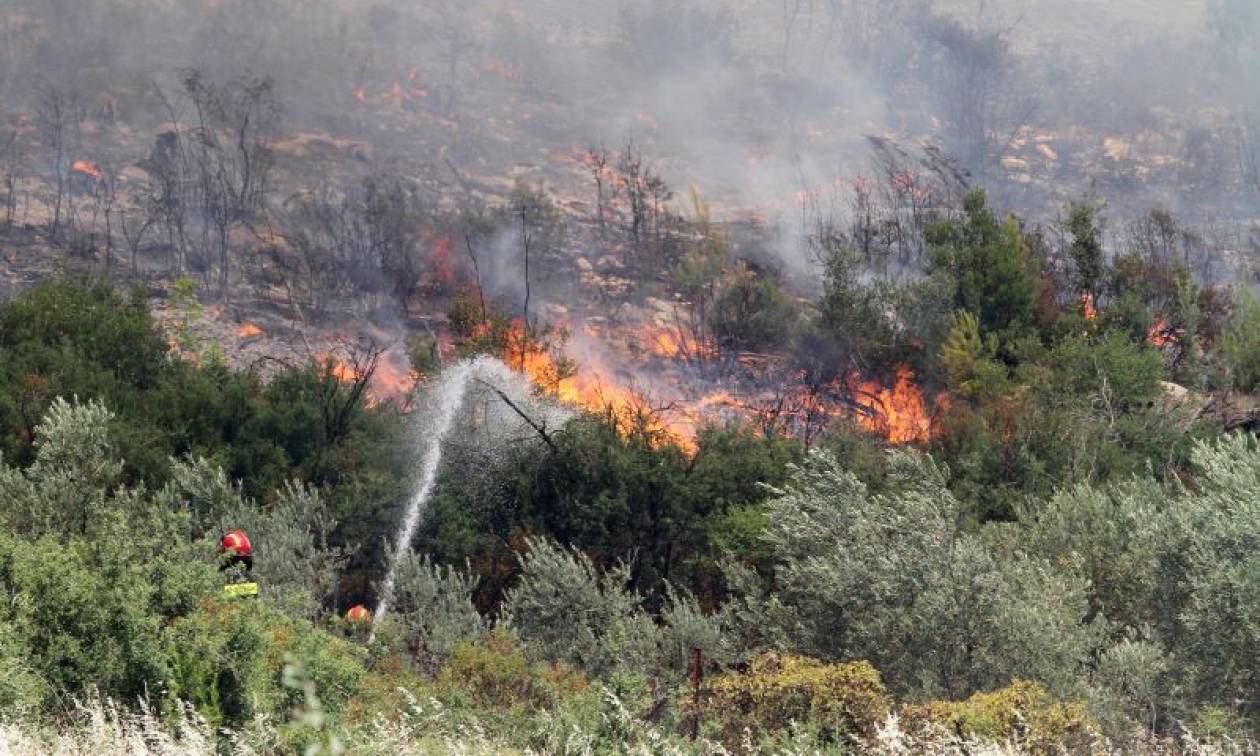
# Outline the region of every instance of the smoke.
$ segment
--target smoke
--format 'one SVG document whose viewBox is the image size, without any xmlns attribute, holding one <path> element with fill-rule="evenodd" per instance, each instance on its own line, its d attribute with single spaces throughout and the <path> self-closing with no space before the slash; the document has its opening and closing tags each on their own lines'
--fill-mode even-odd
<svg viewBox="0 0 1260 756">
<path fill-rule="evenodd" d="M 790 273 L 813 271 L 798 232 L 805 197 L 818 197 L 871 170 L 866 138 L 871 135 L 942 147 L 1007 207 L 1043 217 L 1091 183 L 1099 198 L 1126 209 L 1161 202 L 1192 213 L 1254 205 L 1245 152 L 1260 99 L 1254 84 L 1260 69 L 1260 13 L 1254 0 L 739 0 L 172 0 L 0 0 L 0 94 L 9 113 L 30 109 L 41 80 L 75 92 L 92 108 L 107 107 L 130 131 L 154 126 L 167 118 L 153 85 L 172 87 L 182 69 L 197 68 L 211 81 L 270 76 L 283 100 L 287 130 L 326 133 L 367 143 L 377 165 L 401 160 L 403 169 L 448 177 L 446 161 L 472 176 L 515 176 L 546 183 L 555 192 L 587 197 L 591 191 L 559 157 L 592 143 L 616 149 L 632 138 L 680 197 L 694 184 L 724 218 L 754 216 L 772 226 L 770 250 Z M 510 238 L 496 238 L 488 283 L 508 299 L 522 297 Z M 1110 139 L 1128 144 L 1135 165 L 1115 166 L 1103 144 Z M 1057 156 L 1021 169 L 1039 144 Z"/>
</svg>

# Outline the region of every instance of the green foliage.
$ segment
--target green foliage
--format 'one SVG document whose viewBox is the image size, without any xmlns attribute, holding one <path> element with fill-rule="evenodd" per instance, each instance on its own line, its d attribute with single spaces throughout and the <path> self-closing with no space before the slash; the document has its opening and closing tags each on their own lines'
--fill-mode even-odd
<svg viewBox="0 0 1260 756">
<path fill-rule="evenodd" d="M 955 314 L 953 325 L 940 353 L 940 362 L 946 373 L 951 391 L 965 397 L 991 397 L 1002 393 L 1007 387 L 1007 367 L 996 360 L 997 340 L 991 336 L 987 339 L 982 338 L 979 329 L 979 321 L 975 315 L 964 310 Z"/>
<path fill-rule="evenodd" d="M 1081 294 L 1096 299 L 1105 271 L 1105 262 L 1099 206 L 1085 203 L 1071 203 L 1068 207 L 1068 216 L 1065 229 L 1072 236 L 1068 252 L 1076 266 L 1075 290 Z"/>
<path fill-rule="evenodd" d="M 932 258 L 932 271 L 947 277 L 953 284 L 955 307 L 976 314 L 982 332 L 996 336 L 1004 349 L 1032 328 L 1035 299 L 1038 290 L 1036 265 L 1015 218 L 1001 223 L 987 206 L 986 196 L 982 190 L 974 190 L 964 199 L 965 220 L 945 222 L 930 229 L 927 236 Z"/>
<path fill-rule="evenodd" d="M 816 306 L 818 311 L 817 319 L 803 332 L 797 352 L 808 361 L 807 367 L 829 371 L 829 375 L 845 372 L 858 364 L 891 365 L 905 360 L 908 336 L 901 324 L 889 316 L 897 302 L 896 292 L 886 283 L 871 284 L 865 279 L 857 254 L 841 240 L 828 238 L 819 241 L 824 267 L 824 291 Z"/>
<path fill-rule="evenodd" d="M 171 693 L 195 704 L 211 723 L 238 727 L 259 716 L 284 715 L 295 707 L 311 703 L 304 685 L 285 684 L 286 668 L 300 663 L 304 680 L 309 680 L 318 696 L 320 710 L 336 716 L 359 689 L 365 672 L 362 649 L 324 633 L 303 620 L 296 620 L 264 604 L 240 602 L 226 604 L 209 601 L 196 612 L 173 623 L 164 633 L 163 647 L 171 660 Z"/>
<path fill-rule="evenodd" d="M 964 701 L 935 701 L 907 708 L 902 712 L 908 729 L 940 728 L 962 736 L 977 736 L 992 742 L 1014 742 L 1035 754 L 1052 754 L 1087 746 L 1093 741 L 1093 725 L 1083 704 L 1062 702 L 1054 698 L 1043 686 L 1023 680 L 1017 680 L 1007 687 L 993 692 L 978 693 Z"/>
<path fill-rule="evenodd" d="M 597 676 L 619 667 L 633 668 L 645 666 L 655 648 L 656 632 L 654 624 L 641 610 L 642 597 L 626 590 L 631 568 L 624 562 L 603 575 L 582 552 L 563 548 L 545 539 L 532 539 L 527 542 L 527 551 L 519 555 L 521 574 L 519 582 L 506 593 L 503 606 L 503 622 L 518 633 L 529 651 L 538 658 L 572 663 Z"/>
<path fill-rule="evenodd" d="M 1233 388 L 1243 392 L 1260 392 L 1260 299 L 1251 289 L 1244 289 L 1237 294 L 1237 309 L 1229 326 L 1219 343 L 1219 353 L 1230 373 Z"/>
<path fill-rule="evenodd" d="M 808 723 L 819 730 L 823 742 L 834 745 L 845 744 L 851 736 L 870 737 L 888 714 L 891 701 L 876 669 L 866 662 L 827 664 L 806 657 L 768 653 L 753 661 L 747 672 L 726 674 L 707 685 L 706 715 L 715 722 L 721 740 L 734 747 L 742 741 L 744 728 L 751 728 L 758 736 L 788 729 L 793 723 Z"/>
<path fill-rule="evenodd" d="M 429 661 L 439 661 L 445 658 L 457 644 L 476 638 L 481 634 L 485 624 L 471 600 L 478 581 L 477 577 L 454 569 L 433 564 L 428 556 L 409 550 L 397 560 L 395 581 L 391 595 L 387 596 L 390 619 L 402 626 L 404 642 L 413 655 Z M 394 563 L 394 553 L 386 551 L 387 561 Z"/>
<path fill-rule="evenodd" d="M 1260 557 L 1253 546 L 1260 537 L 1260 458 L 1253 438 L 1235 437 L 1213 445 L 1200 444 L 1195 451 L 1197 494 L 1170 513 L 1178 521 L 1180 540 L 1187 546 L 1181 557 L 1186 568 L 1182 579 L 1189 592 L 1180 614 L 1186 634 L 1174 651 L 1184 660 L 1187 682 L 1201 700 L 1227 705 L 1233 701 L 1228 691 L 1248 690 L 1260 683 Z M 1259 709 L 1250 701 L 1240 705 L 1252 717 Z"/>
<path fill-rule="evenodd" d="M 6 623 L 0 626 L 0 663 L 6 671 L 0 678 L 0 711 L 6 712 L 6 718 L 16 719 L 32 717 L 43 704 L 48 693 L 46 681 L 34 670 L 30 660 L 30 652 L 18 625 Z"/>
<path fill-rule="evenodd" d="M 133 701 L 170 677 L 170 659 L 154 651 L 160 647 L 164 621 L 185 610 L 187 601 L 171 601 L 171 596 L 208 596 L 215 588 L 212 569 L 184 558 L 174 549 L 161 556 L 141 547 L 126 528 L 119 528 L 95 541 L 73 541 L 65 545 L 46 537 L 30 543 L 6 535 L 0 541 L 0 589 L 13 598 L 0 612 L 0 623 L 12 629 L 21 642 L 26 655 L 12 683 L 28 696 L 40 678 L 48 683 L 47 692 L 86 690 L 89 685 L 120 700 Z M 48 698 L 42 702 L 51 707 L 55 702 Z"/>
<path fill-rule="evenodd" d="M 475 291 L 463 290 L 454 297 L 447 313 L 452 332 L 465 338 L 474 336 L 479 326 L 488 321 L 491 314 L 488 308 L 484 309 Z M 505 331 L 510 327 L 510 319 L 503 318 L 500 328 Z"/>
<path fill-rule="evenodd" d="M 1167 653 L 1157 643 L 1137 637 L 1127 637 L 1099 655 L 1094 688 L 1091 692 L 1089 703 L 1096 719 L 1117 738 L 1124 738 L 1134 730 L 1153 735 L 1157 732 L 1159 712 L 1167 699 L 1167 687 L 1166 677 L 1170 661 Z"/>
<path fill-rule="evenodd" d="M 255 573 L 264 586 L 264 596 L 286 608 L 291 615 L 315 619 L 330 602 L 337 589 L 338 570 L 345 557 L 345 550 L 330 545 L 329 538 L 336 524 L 331 518 L 322 497 L 318 491 L 299 482 L 290 482 L 283 487 L 274 503 L 264 509 L 243 498 L 220 517 L 214 533 L 224 533 L 234 528 L 241 528 L 261 546 L 255 553 Z"/>
<path fill-rule="evenodd" d="M 790 615 L 799 626 L 785 629 L 794 647 L 824 660 L 865 658 L 881 670 L 894 690 L 915 694 L 959 696 L 1006 683 L 1016 671 L 1066 690 L 1074 685 L 1096 640 L 1096 630 L 1086 623 L 1086 583 L 1058 575 L 1049 564 L 1034 560 L 1003 560 L 982 540 L 959 530 L 961 506 L 945 485 L 947 471 L 926 458 L 899 452 L 891 457 L 888 490 L 876 496 L 827 454 L 815 451 L 771 504 L 765 537 L 772 551 L 780 600 L 794 611 Z"/>
<path fill-rule="evenodd" d="M 560 697 L 581 692 L 588 686 L 582 674 L 564 666 L 549 666 L 529 662 L 519 643 L 505 630 L 497 629 L 476 640 L 465 640 L 456 644 L 437 678 L 438 688 L 466 698 L 477 708 L 549 708 L 558 703 Z"/>
<path fill-rule="evenodd" d="M 770 349 L 791 339 L 795 324 L 795 314 L 775 278 L 763 271 L 753 269 L 743 262 L 728 273 L 710 317 L 710 326 L 719 345 L 727 351 L 758 351 Z"/>
<path fill-rule="evenodd" d="M 6 467 L 0 468 L 0 483 L 6 494 L 0 513 L 10 526 L 31 536 L 49 533 L 62 533 L 83 536 L 98 528 L 110 505 L 109 499 L 120 478 L 122 468 L 109 437 L 108 426 L 113 419 L 112 413 L 98 403 L 71 404 L 59 398 L 53 402 L 44 418 L 35 429 L 35 460 L 25 471 Z"/>
<path fill-rule="evenodd" d="M 0 429 L 5 459 L 22 466 L 34 460 L 36 427 L 56 397 L 75 397 L 102 402 L 115 414 L 110 423 L 111 439 L 124 466 L 123 481 L 162 483 L 170 471 L 170 457 L 201 456 L 215 461 L 233 480 L 243 480 L 247 495 L 261 499 L 296 477 L 322 488 L 329 483 L 355 483 L 360 505 L 378 505 L 396 494 L 403 462 L 395 451 L 401 428 L 389 407 L 366 408 L 361 401 L 350 404 L 345 425 L 334 435 L 323 420 L 326 408 L 347 401 L 347 389 L 334 379 L 326 380 L 314 366 L 298 365 L 281 371 L 266 387 L 250 372 L 234 372 L 214 361 L 190 362 L 169 354 L 166 338 L 150 317 L 145 300 L 138 294 L 123 296 L 106 286 L 57 281 L 34 289 L 0 306 Z"/>
<path fill-rule="evenodd" d="M 486 610 L 496 604 L 517 560 L 511 548 L 530 533 L 545 533 L 588 554 L 597 564 L 607 565 L 634 553 L 631 587 L 659 606 L 666 581 L 691 589 L 709 609 L 718 601 L 720 590 L 717 563 L 724 547 L 759 549 L 756 534 L 761 517 L 757 507 L 767 494 L 761 483 L 779 483 L 785 478 L 786 462 L 800 457 L 801 445 L 795 440 L 771 437 L 744 426 L 716 426 L 699 430 L 696 454 L 690 459 L 674 446 L 665 444 L 651 427 L 628 428 L 617 417 L 588 415 L 575 419 L 553 437 L 554 447 L 546 454 L 530 448 L 520 449 L 484 487 L 468 483 L 475 473 L 459 469 L 460 485 L 440 485 L 423 548 L 442 562 L 469 561 L 482 578 L 477 605 Z"/>
<path fill-rule="evenodd" d="M 974 392 L 986 370 L 999 371 L 984 349 L 976 356 L 975 341 L 962 324 L 941 359 L 953 371 L 952 381 L 970 376 L 955 388 L 973 401 L 950 403 L 939 420 L 933 451 L 950 461 L 955 475 L 950 487 L 980 518 L 1010 519 L 1013 515 L 1012 503 L 1023 495 L 1049 496 L 1058 489 L 1116 479 L 1142 472 L 1154 462 L 1162 473 L 1188 465 L 1190 433 L 1200 433 L 1193 416 L 1193 401 L 1181 405 L 1165 395 L 1163 357 L 1144 338 L 1135 342 L 1119 330 L 1068 333 L 1048 349 L 1031 339 L 1016 351 L 1021 362 L 1006 381 L 990 380 L 984 394 Z"/>
</svg>

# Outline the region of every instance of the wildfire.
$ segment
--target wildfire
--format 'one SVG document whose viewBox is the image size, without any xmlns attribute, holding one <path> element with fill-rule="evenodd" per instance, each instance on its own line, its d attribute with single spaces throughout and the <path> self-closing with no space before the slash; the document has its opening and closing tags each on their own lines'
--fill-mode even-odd
<svg viewBox="0 0 1260 756">
<path fill-rule="evenodd" d="M 1089 321 L 1095 321 L 1100 313 L 1096 307 L 1094 295 L 1090 292 L 1086 292 L 1082 294 L 1082 304 L 1084 317 Z"/>
<path fill-rule="evenodd" d="M 265 331 L 256 324 L 247 322 L 239 327 L 236 332 L 238 338 L 245 339 L 257 338 L 264 335 Z"/>
<path fill-rule="evenodd" d="M 431 277 L 433 283 L 442 286 L 450 286 L 454 284 L 455 278 L 451 257 L 452 239 L 448 236 L 441 236 L 434 244 L 430 252 L 429 260 L 433 267 Z"/>
<path fill-rule="evenodd" d="M 380 362 L 372 378 L 369 395 L 374 404 L 386 400 L 403 398 L 409 395 L 415 383 L 415 376 L 407 363 L 405 356 L 394 356 L 391 360 L 388 356 Z"/>
<path fill-rule="evenodd" d="M 368 406 L 375 406 L 387 401 L 401 399 L 409 395 L 415 382 L 415 377 L 411 371 L 405 355 L 390 352 L 384 355 L 377 363 L 369 381 L 366 393 Z M 331 353 L 319 357 L 319 364 L 327 371 L 329 375 L 343 385 L 355 385 L 361 377 L 354 367 Z"/>
<path fill-rule="evenodd" d="M 862 383 L 852 392 L 858 404 L 870 412 L 858 414 L 858 423 L 868 430 L 884 437 L 892 444 L 904 444 L 919 443 L 929 440 L 931 433 L 931 417 L 921 388 L 914 383 L 914 374 L 907 368 L 903 367 L 898 370 L 895 384 L 890 388 L 875 382 Z"/>
<path fill-rule="evenodd" d="M 532 340 L 520 320 L 514 322 L 509 337 L 505 360 L 510 367 L 528 375 L 538 387 L 562 402 L 597 413 L 608 413 L 622 430 L 644 430 L 656 445 L 673 444 L 690 454 L 696 452 L 694 419 L 681 412 L 678 417 L 666 417 L 666 413 L 657 411 L 637 392 L 609 378 L 608 372 L 593 364 L 585 364 L 575 371 L 562 366 L 545 347 Z"/>
<path fill-rule="evenodd" d="M 396 81 L 391 84 L 388 90 L 378 95 L 370 95 L 365 86 L 358 86 L 351 93 L 360 106 L 365 106 L 374 103 L 394 109 L 401 109 L 405 103 L 428 97 L 428 91 L 420 84 L 420 73 L 418 69 L 414 68 L 408 72 L 406 84 Z"/>
<path fill-rule="evenodd" d="M 707 422 L 736 419 L 753 422 L 764 421 L 768 410 L 781 419 L 773 424 L 779 432 L 816 431 L 834 418 L 852 416 L 861 427 L 897 445 L 927 442 L 931 438 L 932 420 L 929 402 L 910 368 L 899 368 L 891 385 L 858 378 L 837 381 L 820 393 L 802 387 L 777 400 L 772 397 L 752 397 L 745 401 L 724 389 L 714 389 L 698 398 L 673 400 L 666 411 L 655 411 L 638 391 L 613 377 L 615 373 L 602 367 L 600 357 L 584 355 L 575 371 L 559 364 L 548 350 L 530 339 L 522 323 L 513 326 L 505 359 L 511 367 L 528 375 L 540 389 L 569 404 L 598 413 L 609 413 L 621 428 L 647 430 L 658 444 L 673 443 L 688 453 L 695 453 L 697 431 Z M 649 353 L 673 359 L 687 354 L 688 345 L 669 329 L 649 327 L 632 331 L 632 340 L 646 345 Z M 682 385 L 667 391 L 681 397 L 687 393 Z M 941 394 L 936 403 L 939 407 L 948 398 Z"/>
<path fill-rule="evenodd" d="M 102 170 L 96 163 L 86 160 L 75 160 L 71 167 L 72 172 L 86 176 L 90 178 L 94 181 L 99 181 L 104 175 Z"/>
<path fill-rule="evenodd" d="M 357 382 L 357 378 L 354 369 L 343 361 L 331 354 L 327 354 L 320 358 L 319 362 L 324 369 L 334 378 L 342 384 L 351 385 Z"/>
<path fill-rule="evenodd" d="M 1160 318 L 1148 331 L 1148 342 L 1157 347 L 1163 347 L 1176 342 L 1184 335 L 1184 329 L 1176 328 L 1170 325 L 1166 318 Z"/>
</svg>

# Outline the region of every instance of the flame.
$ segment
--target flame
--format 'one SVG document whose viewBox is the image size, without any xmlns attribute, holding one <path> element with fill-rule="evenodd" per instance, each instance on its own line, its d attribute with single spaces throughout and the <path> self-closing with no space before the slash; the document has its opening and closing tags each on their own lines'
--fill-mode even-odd
<svg viewBox="0 0 1260 756">
<path fill-rule="evenodd" d="M 656 325 L 648 325 L 635 330 L 635 342 L 644 345 L 651 354 L 670 360 L 679 360 L 706 359 L 716 357 L 718 352 L 713 345 L 701 342 L 687 336 L 682 329 L 677 329 Z"/>
<path fill-rule="evenodd" d="M 528 375 L 538 388 L 564 403 L 596 413 L 606 413 L 622 431 L 643 430 L 656 448 L 671 444 L 690 455 L 699 451 L 695 441 L 695 419 L 682 412 L 678 418 L 657 410 L 638 392 L 611 379 L 607 371 L 595 364 L 585 364 L 572 374 L 560 366 L 549 350 L 531 338 L 523 322 L 518 319 L 513 322 L 504 359 L 511 368 Z"/>
<path fill-rule="evenodd" d="M 429 260 L 432 266 L 431 280 L 436 284 L 449 287 L 455 283 L 455 277 L 451 259 L 451 251 L 452 241 L 449 236 L 442 236 L 434 243 L 429 256 Z"/>
<path fill-rule="evenodd" d="M 1148 342 L 1157 347 L 1163 347 L 1178 342 L 1184 334 L 1184 329 L 1172 327 L 1166 318 L 1160 318 L 1148 331 Z"/>
<path fill-rule="evenodd" d="M 374 103 L 394 109 L 401 109 L 405 103 L 418 99 L 426 98 L 428 94 L 427 90 L 419 84 L 420 74 L 418 69 L 414 68 L 408 72 L 406 84 L 394 80 L 389 89 L 378 95 L 370 95 L 365 86 L 359 86 L 352 90 L 352 94 L 360 106 L 365 106 Z"/>
<path fill-rule="evenodd" d="M 264 335 L 265 331 L 256 324 L 247 322 L 239 327 L 236 332 L 238 338 L 245 339 L 255 338 Z"/>
<path fill-rule="evenodd" d="M 858 404 L 870 412 L 858 415 L 859 425 L 886 438 L 890 443 L 899 445 L 925 442 L 931 438 L 931 418 L 922 390 L 914 382 L 914 373 L 904 366 L 898 370 L 895 384 L 890 388 L 875 382 L 861 383 L 853 393 Z"/>
<path fill-rule="evenodd" d="M 674 334 L 667 330 L 661 329 L 649 334 L 649 347 L 655 353 L 666 358 L 675 358 L 684 353 L 684 345 Z"/>
<path fill-rule="evenodd" d="M 75 160 L 71 167 L 72 172 L 87 176 L 94 181 L 99 181 L 104 175 L 102 170 L 96 163 L 86 160 Z"/>
<path fill-rule="evenodd" d="M 1084 316 L 1089 321 L 1095 321 L 1100 313 L 1096 307 L 1094 295 L 1090 292 L 1086 292 L 1082 294 L 1082 303 Z"/>
<path fill-rule="evenodd" d="M 643 376 L 656 391 L 673 397 L 666 410 L 655 409 L 623 371 L 606 368 L 607 333 L 591 324 L 581 324 L 575 331 L 599 345 L 578 355 L 571 341 L 567 347 L 576 357 L 573 368 L 560 364 L 550 349 L 533 338 L 519 319 L 512 324 L 501 358 L 513 369 L 528 375 L 539 390 L 564 403 L 610 417 L 622 431 L 645 431 L 654 446 L 674 445 L 688 455 L 698 452 L 697 433 L 706 423 L 734 420 L 758 425 L 768 432 L 798 435 L 808 441 L 837 418 L 850 417 L 861 427 L 895 445 L 926 443 L 933 436 L 930 403 L 909 367 L 898 368 L 891 386 L 855 375 L 810 388 L 802 375 L 778 375 L 777 386 L 743 398 L 724 388 L 711 386 L 707 393 L 687 395 L 694 382 L 675 371 Z M 668 328 L 641 326 L 624 330 L 628 354 L 635 355 L 634 344 L 645 345 L 644 353 L 675 359 L 687 356 L 694 347 Z M 933 403 L 938 409 L 947 406 L 949 396 L 941 393 Z M 773 365 L 763 365 L 762 370 L 774 370 Z"/>
<path fill-rule="evenodd" d="M 416 377 L 410 368 L 404 355 L 389 355 L 378 364 L 372 379 L 369 395 L 371 402 L 375 404 L 384 401 L 401 399 L 409 396 L 415 383 Z"/>
<path fill-rule="evenodd" d="M 339 382 L 343 384 L 350 385 L 356 383 L 356 378 L 354 370 L 347 364 L 332 354 L 325 354 L 319 358 L 318 362 L 320 366 L 329 372 L 329 374 Z"/>
<path fill-rule="evenodd" d="M 377 406 L 387 401 L 402 399 L 408 396 L 415 383 L 415 376 L 412 372 L 405 354 L 390 352 L 382 356 L 371 377 L 366 393 L 368 406 Z M 343 385 L 353 385 L 358 381 L 354 368 L 333 354 L 329 353 L 321 356 L 316 362 L 336 380 Z"/>
</svg>

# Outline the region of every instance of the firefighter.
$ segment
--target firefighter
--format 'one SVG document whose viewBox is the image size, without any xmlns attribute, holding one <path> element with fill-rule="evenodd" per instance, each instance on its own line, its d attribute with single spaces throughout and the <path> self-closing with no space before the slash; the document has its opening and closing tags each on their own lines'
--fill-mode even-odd
<svg viewBox="0 0 1260 756">
<path fill-rule="evenodd" d="M 228 572 L 228 581 L 224 588 L 224 597 L 229 598 L 256 597 L 259 592 L 259 585 L 252 579 L 253 557 L 252 545 L 248 537 L 242 530 L 234 529 L 223 536 L 220 542 L 220 572 Z"/>
</svg>

